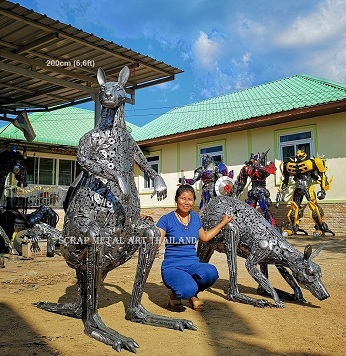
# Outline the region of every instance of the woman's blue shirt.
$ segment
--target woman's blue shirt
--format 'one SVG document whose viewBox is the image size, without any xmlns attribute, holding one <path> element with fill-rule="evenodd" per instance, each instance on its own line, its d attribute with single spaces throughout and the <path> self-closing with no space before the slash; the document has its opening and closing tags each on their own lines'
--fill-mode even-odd
<svg viewBox="0 0 346 356">
<path fill-rule="evenodd" d="M 176 266 L 189 266 L 199 261 L 196 251 L 195 245 L 199 238 L 199 230 L 202 226 L 200 218 L 197 213 L 191 211 L 189 224 L 185 227 L 178 219 L 173 211 L 162 216 L 157 223 L 157 226 L 166 232 L 166 235 L 164 240 L 165 244 L 165 251 L 163 263 L 161 268 Z"/>
</svg>

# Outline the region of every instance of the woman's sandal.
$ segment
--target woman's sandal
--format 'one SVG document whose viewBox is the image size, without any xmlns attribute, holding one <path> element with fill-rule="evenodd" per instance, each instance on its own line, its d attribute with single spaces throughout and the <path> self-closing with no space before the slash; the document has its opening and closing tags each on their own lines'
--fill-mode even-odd
<svg viewBox="0 0 346 356">
<path fill-rule="evenodd" d="M 189 301 L 190 307 L 194 310 L 200 312 L 204 311 L 204 303 L 196 297 L 192 297 L 194 298 L 190 298 Z"/>
<path fill-rule="evenodd" d="M 179 300 L 173 293 L 169 293 L 168 302 L 167 308 L 176 311 L 184 311 L 185 309 L 180 298 Z"/>
</svg>

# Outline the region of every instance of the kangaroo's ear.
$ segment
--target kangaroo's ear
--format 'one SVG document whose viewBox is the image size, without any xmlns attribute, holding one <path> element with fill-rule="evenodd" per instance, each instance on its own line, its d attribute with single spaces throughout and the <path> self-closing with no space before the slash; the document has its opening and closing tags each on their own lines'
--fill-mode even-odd
<svg viewBox="0 0 346 356">
<path fill-rule="evenodd" d="M 126 83 L 129 77 L 130 73 L 130 71 L 128 67 L 126 66 L 120 71 L 118 79 L 118 82 L 123 88 Z"/>
<path fill-rule="evenodd" d="M 100 85 L 104 84 L 106 81 L 106 76 L 104 70 L 102 68 L 98 68 L 97 75 L 97 79 Z"/>
</svg>

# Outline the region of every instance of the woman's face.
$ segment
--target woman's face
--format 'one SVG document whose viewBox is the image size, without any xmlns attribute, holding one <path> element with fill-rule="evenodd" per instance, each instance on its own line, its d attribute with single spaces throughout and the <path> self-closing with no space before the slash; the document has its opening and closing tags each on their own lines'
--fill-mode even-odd
<svg viewBox="0 0 346 356">
<path fill-rule="evenodd" d="M 194 197 L 192 192 L 188 191 L 185 191 L 180 194 L 177 200 L 177 209 L 181 211 L 186 213 L 190 211 L 192 208 L 194 204 Z"/>
</svg>

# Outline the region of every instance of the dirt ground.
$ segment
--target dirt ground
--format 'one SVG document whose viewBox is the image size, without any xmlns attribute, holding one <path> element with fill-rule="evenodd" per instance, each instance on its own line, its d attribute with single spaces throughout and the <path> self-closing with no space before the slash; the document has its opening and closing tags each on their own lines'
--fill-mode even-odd
<svg viewBox="0 0 346 356">
<path fill-rule="evenodd" d="M 125 320 L 125 309 L 129 301 L 136 267 L 136 258 L 110 272 L 101 291 L 99 302 L 99 313 L 106 324 L 119 332 L 136 340 L 140 347 L 137 351 L 137 355 L 168 356 L 180 356 L 269 355 L 311 355 L 318 356 L 345 355 L 346 331 L 346 310 L 343 304 L 346 281 L 346 237 L 330 238 L 319 240 L 303 236 L 288 239 L 290 243 L 302 251 L 307 243 L 311 243 L 315 249 L 322 242 L 325 247 L 315 260 L 321 267 L 323 275 L 323 281 L 331 296 L 326 301 L 318 301 L 306 290 L 304 294 L 307 304 L 303 305 L 287 301 L 284 309 L 272 308 L 260 309 L 252 306 L 231 302 L 225 299 L 228 286 L 228 272 L 225 256 L 216 252 L 210 261 L 218 268 L 220 277 L 214 286 L 208 290 L 200 293 L 200 298 L 205 301 L 206 309 L 203 313 L 196 312 L 187 307 L 185 311 L 180 313 L 170 311 L 166 309 L 167 290 L 161 282 L 160 267 L 163 252 L 156 260 L 150 273 L 143 298 L 143 305 L 152 313 L 171 317 L 189 319 L 198 327 L 197 331 L 186 330 L 182 332 L 169 329 L 138 324 Z M 68 268 L 62 257 L 58 255 L 51 258 L 43 257 L 27 260 L 6 255 L 6 268 L 0 270 L 1 293 L 0 298 L 1 321 L 0 326 L 0 355 L 75 355 L 113 355 L 118 354 L 111 348 L 83 334 L 83 325 L 81 320 L 58 315 L 38 309 L 32 304 L 41 301 L 62 302 L 75 300 L 76 294 L 74 270 Z M 249 295 L 256 295 L 256 284 L 246 272 L 243 259 L 239 259 L 238 279 L 241 291 Z M 271 282 L 275 287 L 290 291 L 276 270 L 272 266 L 269 271 Z M 130 355 L 128 351 L 122 349 L 121 354 Z"/>
</svg>

